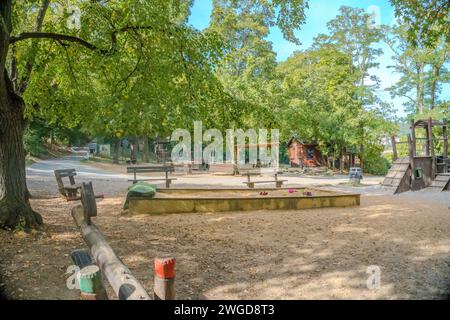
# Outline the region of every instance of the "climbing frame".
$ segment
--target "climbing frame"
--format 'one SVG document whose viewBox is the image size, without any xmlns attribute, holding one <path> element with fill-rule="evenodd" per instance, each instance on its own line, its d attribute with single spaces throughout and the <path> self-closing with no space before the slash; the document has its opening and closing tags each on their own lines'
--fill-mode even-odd
<svg viewBox="0 0 450 320">
<path fill-rule="evenodd" d="M 403 157 L 405 158 L 400 158 L 395 161 L 392 166 L 385 178 L 382 184 L 382 186 L 393 190 L 393 194 L 404 192 L 410 190 L 411 170 L 410 161 L 408 157 Z"/>
</svg>

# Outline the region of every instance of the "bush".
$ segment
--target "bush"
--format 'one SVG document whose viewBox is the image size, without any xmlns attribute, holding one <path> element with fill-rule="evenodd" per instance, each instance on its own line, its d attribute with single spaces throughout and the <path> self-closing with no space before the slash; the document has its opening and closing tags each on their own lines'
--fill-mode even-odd
<svg viewBox="0 0 450 320">
<path fill-rule="evenodd" d="M 43 154 L 45 150 L 42 139 L 39 133 L 36 131 L 32 129 L 28 128 L 25 132 L 24 137 L 24 146 L 27 153 L 33 156 L 38 157 Z"/>
<path fill-rule="evenodd" d="M 365 163 L 364 170 L 365 172 L 370 174 L 383 176 L 386 175 L 390 168 L 391 164 L 391 162 L 386 158 L 377 150 L 376 151 L 367 153 L 365 159 Z"/>
</svg>

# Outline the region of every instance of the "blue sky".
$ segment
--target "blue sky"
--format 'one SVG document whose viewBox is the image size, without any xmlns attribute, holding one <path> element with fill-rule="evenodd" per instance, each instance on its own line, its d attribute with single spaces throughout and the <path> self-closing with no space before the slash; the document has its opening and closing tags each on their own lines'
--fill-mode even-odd
<svg viewBox="0 0 450 320">
<path fill-rule="evenodd" d="M 362 8 L 367 10 L 371 6 L 376 6 L 379 8 L 381 23 L 391 25 L 395 22 L 394 10 L 388 0 L 309 0 L 309 8 L 306 13 L 306 23 L 298 30 L 295 33 L 300 40 L 302 44 L 298 46 L 284 39 L 280 31 L 277 27 L 272 28 L 268 40 L 272 42 L 273 48 L 277 55 L 277 61 L 285 61 L 295 50 L 305 50 L 313 43 L 313 39 L 320 33 L 327 33 L 326 23 L 337 16 L 340 6 L 349 6 Z M 405 116 L 402 104 L 404 100 L 400 98 L 391 99 L 390 94 L 384 90 L 395 83 L 400 76 L 386 66 L 393 65 L 391 57 L 393 52 L 384 44 L 380 42 L 379 46 L 383 51 L 383 55 L 379 57 L 378 61 L 380 64 L 379 68 L 371 70 L 371 73 L 377 75 L 381 80 L 381 87 L 377 92 L 380 97 L 385 101 L 393 104 L 398 116 Z M 212 7 L 212 0 L 195 0 L 189 20 L 191 25 L 200 30 L 206 28 L 209 24 Z M 450 99 L 450 85 L 446 85 L 443 90 L 441 96 Z"/>
</svg>

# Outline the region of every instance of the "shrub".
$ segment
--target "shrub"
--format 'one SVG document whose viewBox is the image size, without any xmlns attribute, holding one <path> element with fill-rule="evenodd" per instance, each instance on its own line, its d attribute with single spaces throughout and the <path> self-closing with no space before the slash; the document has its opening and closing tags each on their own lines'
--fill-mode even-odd
<svg viewBox="0 0 450 320">
<path fill-rule="evenodd" d="M 26 152 L 33 156 L 39 157 L 40 155 L 44 153 L 45 149 L 43 145 L 43 141 L 38 132 L 32 129 L 28 128 L 25 132 L 24 137 L 24 145 Z"/>
<path fill-rule="evenodd" d="M 387 174 L 388 170 L 390 169 L 391 163 L 387 158 L 383 156 L 379 150 L 370 150 L 370 151 L 366 153 L 364 170 L 366 173 L 383 176 Z"/>
</svg>

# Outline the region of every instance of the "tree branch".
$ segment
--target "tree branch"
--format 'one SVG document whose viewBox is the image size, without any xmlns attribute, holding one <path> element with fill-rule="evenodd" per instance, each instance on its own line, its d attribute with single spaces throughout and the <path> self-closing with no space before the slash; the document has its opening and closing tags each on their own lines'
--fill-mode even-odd
<svg viewBox="0 0 450 320">
<path fill-rule="evenodd" d="M 73 36 L 55 33 L 45 32 L 26 32 L 20 34 L 16 36 L 11 36 L 10 43 L 13 44 L 19 41 L 30 39 L 49 39 L 57 41 L 62 41 L 73 42 L 81 45 L 89 49 L 94 51 L 98 51 L 104 54 L 110 53 L 110 50 L 101 49 L 94 45 L 80 38 Z"/>
<path fill-rule="evenodd" d="M 32 55 L 26 63 L 26 70 L 24 75 L 17 86 L 17 90 L 19 94 L 23 94 L 28 86 L 29 81 L 31 77 L 33 67 L 36 57 L 37 43 L 32 43 Z M 46 12 L 50 4 L 50 0 L 42 0 L 41 6 L 38 13 L 36 20 L 34 31 L 41 31 Z M 18 77 L 17 73 L 15 77 Z"/>
<path fill-rule="evenodd" d="M 124 32 L 131 31 L 148 30 L 152 30 L 161 32 L 165 33 L 170 36 L 173 35 L 172 31 L 168 28 L 156 28 L 153 26 L 126 26 L 119 29 L 115 30 L 111 33 L 111 47 L 108 49 L 104 49 L 100 48 L 93 44 L 85 40 L 75 36 L 68 35 L 56 33 L 46 32 L 25 32 L 15 36 L 11 36 L 9 43 L 13 44 L 17 42 L 29 39 L 46 39 L 64 41 L 76 43 L 89 49 L 106 55 L 111 54 L 116 51 L 115 47 L 117 40 L 117 35 Z M 181 31 L 181 27 L 177 26 L 174 23 L 169 26 L 175 29 L 179 28 Z"/>
</svg>

